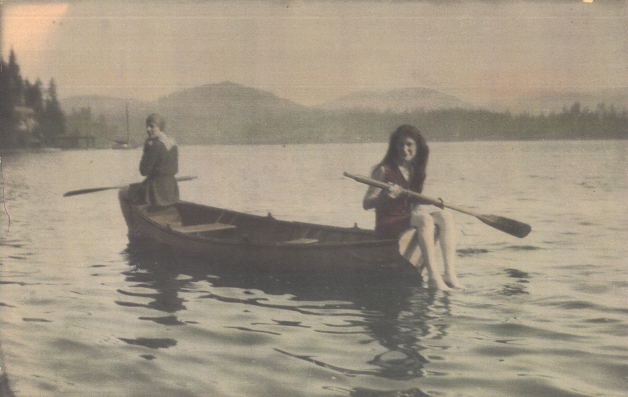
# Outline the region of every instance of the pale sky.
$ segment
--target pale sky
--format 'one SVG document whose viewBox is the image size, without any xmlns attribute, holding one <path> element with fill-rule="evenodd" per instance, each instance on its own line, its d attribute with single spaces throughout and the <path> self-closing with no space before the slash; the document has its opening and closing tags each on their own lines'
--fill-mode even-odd
<svg viewBox="0 0 628 397">
<path fill-rule="evenodd" d="M 316 105 L 357 90 L 415 87 L 433 88 L 474 103 L 546 91 L 561 92 L 628 86 L 628 8 L 625 1 L 485 1 L 481 2 L 449 1 L 232 1 L 156 1 L 146 0 L 106 1 L 83 0 L 63 2 L 43 1 L 3 1 L 2 50 L 5 61 L 11 48 L 16 52 L 23 76 L 33 82 L 39 77 L 46 85 L 51 77 L 56 80 L 60 97 L 91 94 L 152 99 L 185 88 L 228 81 L 266 90 L 305 105 Z"/>
</svg>

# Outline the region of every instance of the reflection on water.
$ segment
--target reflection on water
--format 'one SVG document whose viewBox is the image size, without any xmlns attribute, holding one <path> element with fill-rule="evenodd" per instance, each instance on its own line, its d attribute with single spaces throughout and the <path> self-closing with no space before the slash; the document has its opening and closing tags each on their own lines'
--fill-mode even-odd
<svg viewBox="0 0 628 397">
<path fill-rule="evenodd" d="M 506 296 L 510 296 L 520 294 L 529 294 L 525 284 L 529 283 L 529 279 L 532 277 L 528 273 L 517 269 L 509 268 L 504 270 L 507 273 L 508 277 L 516 279 L 516 282 L 503 285 L 501 293 Z"/>
<path fill-rule="evenodd" d="M 356 269 L 321 270 L 292 267 L 254 269 L 209 263 L 205 260 L 191 257 L 183 257 L 174 252 L 162 250 L 156 251 L 140 242 L 131 242 L 125 252 L 130 269 L 124 273 L 129 287 L 117 290 L 121 296 L 116 304 L 129 307 L 143 307 L 165 313 L 164 315 L 140 316 L 138 320 L 170 326 L 185 326 L 199 321 L 181 320 L 177 315 L 187 310 L 186 303 L 190 299 L 212 301 L 233 306 L 233 312 L 244 306 L 247 313 L 253 313 L 257 310 L 269 310 L 318 318 L 311 321 L 270 320 L 261 322 L 248 322 L 237 321 L 223 327 L 243 332 L 282 337 L 282 332 L 263 330 L 264 326 L 271 326 L 275 329 L 291 328 L 290 335 L 294 336 L 295 330 L 305 341 L 312 332 L 338 338 L 359 336 L 360 345 L 378 344 L 377 353 L 362 364 L 366 369 L 356 369 L 333 364 L 325 361 L 323 354 L 304 355 L 290 352 L 279 340 L 273 350 L 287 357 L 334 371 L 348 377 L 363 375 L 374 376 L 392 380 L 409 380 L 423 377 L 425 364 L 440 358 L 433 356 L 428 358 L 422 352 L 426 348 L 420 344 L 423 337 L 441 338 L 447 335 L 447 325 L 439 324 L 438 319 L 449 314 L 449 295 L 421 287 L 422 279 L 412 267 L 398 272 Z M 177 339 L 139 337 L 135 339 L 118 338 L 126 343 L 156 349 L 170 348 L 177 345 Z M 379 396 L 396 395 L 419 396 L 427 395 L 418 389 L 378 391 L 361 388 L 350 389 L 351 396 Z M 147 298 L 149 303 L 128 302 L 124 297 Z M 151 354 L 146 359 L 155 359 Z"/>
</svg>

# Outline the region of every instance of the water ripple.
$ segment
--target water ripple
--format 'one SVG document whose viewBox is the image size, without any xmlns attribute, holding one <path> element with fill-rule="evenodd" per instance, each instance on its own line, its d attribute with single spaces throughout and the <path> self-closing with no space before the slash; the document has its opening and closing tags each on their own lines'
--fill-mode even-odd
<svg viewBox="0 0 628 397">
<path fill-rule="evenodd" d="M 135 345 L 147 347 L 153 349 L 165 348 L 169 348 L 177 345 L 177 340 L 170 338 L 138 338 L 133 339 L 123 338 L 117 338 L 126 343 L 131 345 Z"/>
</svg>

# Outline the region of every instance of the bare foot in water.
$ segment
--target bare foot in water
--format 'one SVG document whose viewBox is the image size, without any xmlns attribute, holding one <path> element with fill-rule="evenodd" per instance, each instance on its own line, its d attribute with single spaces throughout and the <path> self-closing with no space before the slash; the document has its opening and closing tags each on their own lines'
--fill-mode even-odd
<svg viewBox="0 0 628 397">
<path fill-rule="evenodd" d="M 435 280 L 434 278 L 430 278 L 428 282 L 428 287 L 432 289 L 436 289 L 444 291 L 451 291 L 451 288 L 448 287 L 442 279 Z"/>
<path fill-rule="evenodd" d="M 458 279 L 456 276 L 452 276 L 445 274 L 444 280 L 445 279 L 446 284 L 453 288 L 460 289 L 464 289 L 465 287 Z"/>
</svg>

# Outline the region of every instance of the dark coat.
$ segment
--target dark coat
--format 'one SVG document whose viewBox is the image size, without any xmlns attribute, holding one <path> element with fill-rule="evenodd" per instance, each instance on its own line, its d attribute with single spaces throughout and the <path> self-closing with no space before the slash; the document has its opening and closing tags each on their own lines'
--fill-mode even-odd
<svg viewBox="0 0 628 397">
<path fill-rule="evenodd" d="M 172 204 L 179 200 L 179 191 L 177 182 L 175 176 L 178 171 L 178 147 L 174 141 L 162 133 L 158 139 L 147 139 L 145 142 L 143 153 L 140 163 L 140 172 L 142 176 L 146 176 L 146 178 L 142 183 L 142 190 L 141 195 L 144 202 L 154 206 L 164 206 Z"/>
</svg>

